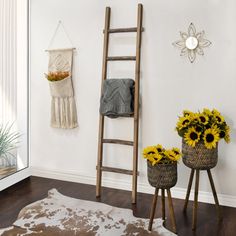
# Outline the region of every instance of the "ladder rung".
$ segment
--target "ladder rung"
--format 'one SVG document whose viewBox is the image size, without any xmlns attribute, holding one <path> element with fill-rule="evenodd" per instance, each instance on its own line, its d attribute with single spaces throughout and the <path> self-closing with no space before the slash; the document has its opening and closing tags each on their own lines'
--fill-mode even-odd
<svg viewBox="0 0 236 236">
<path fill-rule="evenodd" d="M 107 61 L 135 61 L 136 60 L 136 56 L 116 56 L 112 57 L 107 57 Z"/>
<path fill-rule="evenodd" d="M 137 32 L 137 27 L 133 27 L 131 28 L 120 28 L 110 29 L 109 28 L 108 33 L 126 33 L 133 32 Z M 144 28 L 142 28 L 141 30 L 143 33 L 144 29 Z M 105 31 L 106 30 L 103 30 L 103 34 Z"/>
<path fill-rule="evenodd" d="M 119 173 L 122 174 L 133 175 L 133 171 L 119 168 L 108 167 L 102 166 L 101 169 L 102 171 L 109 172 Z"/>
<path fill-rule="evenodd" d="M 111 33 L 122 33 L 133 32 L 137 32 L 137 27 L 133 27 L 135 28 L 123 28 L 109 29 L 108 32 Z"/>
<path fill-rule="evenodd" d="M 109 143 L 116 144 L 127 145 L 132 146 L 135 144 L 131 141 L 128 141 L 116 139 L 103 139 L 103 143 Z"/>
</svg>

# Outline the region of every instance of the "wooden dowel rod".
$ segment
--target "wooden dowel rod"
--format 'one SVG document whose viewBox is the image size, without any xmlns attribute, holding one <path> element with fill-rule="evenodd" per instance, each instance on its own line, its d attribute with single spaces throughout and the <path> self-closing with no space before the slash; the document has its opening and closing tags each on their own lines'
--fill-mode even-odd
<svg viewBox="0 0 236 236">
<path fill-rule="evenodd" d="M 108 32 L 111 33 L 128 33 L 137 32 L 137 27 L 133 27 L 129 28 L 119 28 L 109 29 Z M 144 30 L 144 28 L 142 28 L 142 33 Z M 105 31 L 106 30 L 103 30 L 103 34 Z"/>
<path fill-rule="evenodd" d="M 76 50 L 76 48 L 59 48 L 57 49 L 49 49 L 45 50 L 45 52 L 58 51 L 63 51 L 72 50 Z"/>
<path fill-rule="evenodd" d="M 114 56 L 112 57 L 107 57 L 107 61 L 135 61 L 136 59 L 136 57 L 134 56 Z"/>
<path fill-rule="evenodd" d="M 116 144 L 124 145 L 133 146 L 133 142 L 131 141 L 122 140 L 116 139 L 103 139 L 103 143 L 107 143 Z"/>
</svg>

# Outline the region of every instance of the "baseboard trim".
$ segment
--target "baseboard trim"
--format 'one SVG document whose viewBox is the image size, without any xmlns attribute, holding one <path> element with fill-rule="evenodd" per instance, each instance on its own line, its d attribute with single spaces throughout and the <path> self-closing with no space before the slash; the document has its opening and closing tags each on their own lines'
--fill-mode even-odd
<svg viewBox="0 0 236 236">
<path fill-rule="evenodd" d="M 85 173 L 78 174 L 77 172 L 69 171 L 65 172 L 61 172 L 56 170 L 41 168 L 32 167 L 31 170 L 32 176 L 35 176 L 55 179 L 73 182 L 95 185 L 96 181 L 96 176 L 89 176 Z M 113 188 L 125 190 L 131 190 L 131 182 L 119 180 L 117 179 L 107 178 L 103 177 L 103 186 Z M 222 194 L 218 194 L 219 201 L 221 205 L 226 206 L 232 207 L 236 207 L 236 196 Z M 199 202 L 203 202 L 213 204 L 214 200 L 212 193 L 210 192 L 199 191 L 198 198 Z M 186 189 L 184 188 L 173 187 L 171 190 L 172 196 L 179 199 L 184 199 L 186 194 Z M 153 188 L 146 183 L 138 183 L 138 192 L 153 194 Z M 193 200 L 194 192 L 193 189 L 190 194 L 190 200 Z"/>
</svg>

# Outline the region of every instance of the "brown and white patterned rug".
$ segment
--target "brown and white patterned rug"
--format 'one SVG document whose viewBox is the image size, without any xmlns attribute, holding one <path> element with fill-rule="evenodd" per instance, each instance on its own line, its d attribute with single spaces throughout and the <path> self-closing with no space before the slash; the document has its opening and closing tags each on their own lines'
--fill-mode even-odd
<svg viewBox="0 0 236 236">
<path fill-rule="evenodd" d="M 33 203 L 23 208 L 20 212 L 18 218 L 11 227 L 4 229 L 0 229 L 0 235 L 5 236 L 21 236 L 25 235 L 38 236 L 78 236 L 129 236 L 176 236 L 174 234 L 163 227 L 161 219 L 155 219 L 153 225 L 153 231 L 151 232 L 147 231 L 149 220 L 134 217 L 132 211 L 128 209 L 114 207 L 101 203 L 76 199 L 62 195 L 55 189 L 53 189 L 48 192 L 48 197 Z"/>
</svg>

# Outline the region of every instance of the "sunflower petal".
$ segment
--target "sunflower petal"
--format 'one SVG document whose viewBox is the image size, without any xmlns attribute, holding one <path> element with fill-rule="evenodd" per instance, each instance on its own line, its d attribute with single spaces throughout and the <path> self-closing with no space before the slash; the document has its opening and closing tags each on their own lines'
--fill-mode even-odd
<svg viewBox="0 0 236 236">
<path fill-rule="evenodd" d="M 196 34 L 196 29 L 193 23 L 192 22 L 189 26 L 188 31 L 189 36 L 195 36 Z"/>
</svg>

